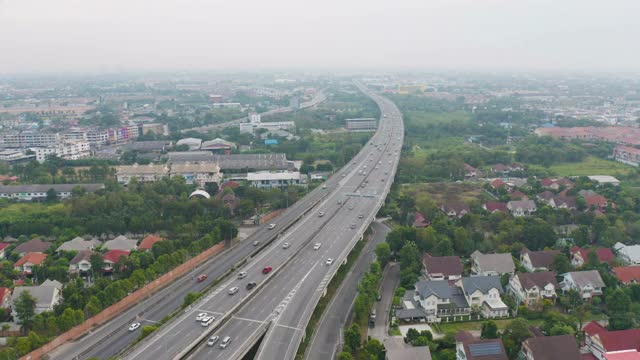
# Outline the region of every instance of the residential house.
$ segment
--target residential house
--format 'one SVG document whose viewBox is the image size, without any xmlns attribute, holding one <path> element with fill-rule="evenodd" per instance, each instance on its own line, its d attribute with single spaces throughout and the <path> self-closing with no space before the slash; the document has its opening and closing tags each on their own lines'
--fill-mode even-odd
<svg viewBox="0 0 640 360">
<path fill-rule="evenodd" d="M 520 256 L 520 260 L 521 264 L 526 270 L 530 272 L 539 271 L 547 271 L 552 269 L 554 260 L 557 255 L 562 253 L 558 250 L 552 250 L 532 251 L 525 247 L 521 251 Z"/>
<path fill-rule="evenodd" d="M 28 253 L 35 252 L 43 253 L 47 251 L 52 245 L 52 243 L 43 241 L 39 238 L 35 238 L 17 246 L 17 247 L 12 251 L 20 256 L 24 256 Z"/>
<path fill-rule="evenodd" d="M 528 200 L 528 196 L 519 190 L 513 190 L 509 192 L 509 197 L 510 195 L 511 200 L 515 201 L 522 200 Z"/>
<path fill-rule="evenodd" d="M 63 286 L 64 285 L 60 282 L 56 280 L 47 279 L 39 286 L 50 286 L 55 287 L 59 290 L 62 290 Z"/>
<path fill-rule="evenodd" d="M 560 335 L 556 336 L 545 336 L 533 337 L 525 340 L 522 344 L 521 352 L 523 360 L 583 360 L 582 354 L 581 354 L 575 337 L 571 335 Z"/>
<path fill-rule="evenodd" d="M 128 257 L 130 252 L 131 251 L 115 249 L 109 251 L 103 255 L 103 271 L 106 273 L 110 273 L 114 271 L 114 265 L 117 264 L 121 257 Z"/>
<path fill-rule="evenodd" d="M 631 265 L 640 265 L 640 245 L 627 245 L 617 242 L 613 247 L 619 259 L 625 263 Z"/>
<path fill-rule="evenodd" d="M 514 201 L 510 201 L 507 203 L 507 207 L 513 216 L 519 217 L 524 216 L 529 216 L 534 214 L 537 210 L 535 202 L 532 200 L 518 200 Z"/>
<path fill-rule="evenodd" d="M 471 254 L 472 266 L 472 272 L 477 275 L 486 276 L 494 275 L 513 274 L 515 271 L 515 266 L 511 253 L 506 253 L 484 254 L 476 250 Z"/>
<path fill-rule="evenodd" d="M 55 305 L 59 303 L 61 299 L 61 292 L 59 288 L 55 286 L 44 286 L 21 286 L 15 287 L 11 296 L 12 314 L 14 320 L 19 321 L 19 319 L 14 305 L 23 292 L 29 292 L 36 300 L 35 314 L 39 314 L 48 311 L 53 311 Z"/>
<path fill-rule="evenodd" d="M 31 253 L 27 253 L 14 264 L 14 269 L 18 271 L 28 275 L 32 273 L 34 266 L 38 266 L 42 264 L 47 257 L 47 255 L 42 253 L 36 252 Z"/>
<path fill-rule="evenodd" d="M 597 258 L 600 263 L 606 263 L 611 265 L 611 264 L 615 258 L 615 256 L 610 248 L 591 248 L 585 249 L 578 246 L 573 246 L 570 250 L 571 258 L 571 262 L 574 267 L 580 267 L 588 261 L 590 252 L 594 252 Z"/>
<path fill-rule="evenodd" d="M 557 296 L 556 291 L 559 287 L 555 277 L 555 273 L 547 271 L 545 272 L 523 273 L 518 273 L 511 277 L 509 281 L 509 292 L 521 303 L 527 306 L 535 305 L 546 299 L 550 300 L 554 302 Z"/>
<path fill-rule="evenodd" d="M 501 212 L 505 213 L 509 212 L 509 210 L 506 203 L 502 202 L 493 201 L 483 204 L 483 209 L 490 213 Z"/>
<path fill-rule="evenodd" d="M 0 259 L 4 259 L 6 254 L 5 255 L 5 250 L 10 244 L 5 242 L 1 242 L 0 245 Z"/>
<path fill-rule="evenodd" d="M 456 360 L 508 360 L 507 354 L 501 339 L 479 339 L 474 337 L 471 333 L 464 331 L 460 331 L 455 335 L 456 345 Z"/>
<path fill-rule="evenodd" d="M 494 189 L 505 188 L 509 188 L 509 187 L 505 182 L 500 179 L 496 179 L 492 181 L 491 180 L 490 186 Z"/>
<path fill-rule="evenodd" d="M 10 307 L 11 305 L 11 297 L 12 291 L 10 288 L 4 287 L 0 287 L 0 308 L 6 309 Z"/>
<path fill-rule="evenodd" d="M 536 197 L 539 201 L 548 205 L 555 208 L 555 204 L 553 202 L 553 198 L 557 195 L 552 192 L 548 190 L 545 191 L 540 193 L 536 195 Z"/>
<path fill-rule="evenodd" d="M 416 211 L 415 214 L 415 219 L 413 223 L 413 227 L 416 228 L 422 228 L 427 227 L 431 225 L 430 221 L 426 219 L 422 213 Z"/>
<path fill-rule="evenodd" d="M 465 163 L 464 165 L 465 179 L 475 179 L 477 178 L 479 173 L 477 169 L 474 167 L 470 165 Z"/>
<path fill-rule="evenodd" d="M 143 239 L 138 247 L 139 250 L 150 251 L 155 243 L 159 242 L 164 240 L 164 239 L 154 234 L 150 234 L 144 238 Z"/>
<path fill-rule="evenodd" d="M 464 277 L 456 282 L 456 286 L 461 288 L 469 305 L 472 309 L 476 309 L 481 313 L 484 318 L 499 318 L 509 316 L 508 306 L 501 300 L 501 296 L 504 292 L 500 282 L 500 276 L 477 276 L 473 277 Z"/>
<path fill-rule="evenodd" d="M 624 285 L 635 284 L 640 282 L 640 266 L 622 266 L 620 267 L 615 267 L 612 269 L 614 274 L 619 281 Z"/>
<path fill-rule="evenodd" d="M 556 190 L 556 191 L 559 190 L 560 186 L 556 179 L 545 178 L 545 179 L 540 180 L 540 183 L 543 188 L 547 189 Z"/>
<path fill-rule="evenodd" d="M 90 260 L 92 255 L 94 252 L 90 250 L 83 250 L 78 252 L 70 262 L 69 271 L 71 273 L 83 273 L 88 272 L 91 268 L 91 264 Z"/>
<path fill-rule="evenodd" d="M 459 256 L 448 256 L 436 257 L 429 254 L 425 254 L 422 258 L 422 263 L 426 276 L 431 280 L 456 280 L 461 278 L 463 273 L 463 266 Z"/>
<path fill-rule="evenodd" d="M 610 331 L 594 320 L 584 327 L 585 341 L 585 347 L 599 360 L 608 360 L 610 354 L 626 352 L 629 353 L 637 353 L 640 349 L 640 329 L 633 329 Z"/>
<path fill-rule="evenodd" d="M 590 210 L 595 210 L 604 211 L 609 204 L 608 200 L 603 196 L 601 195 L 587 195 L 589 196 L 584 196 L 586 208 Z"/>
<path fill-rule="evenodd" d="M 104 242 L 103 248 L 109 250 L 113 250 L 115 249 L 120 250 L 124 250 L 129 251 L 137 249 L 137 241 L 129 239 L 122 234 L 114 239 Z"/>
<path fill-rule="evenodd" d="M 78 251 L 93 250 L 102 244 L 99 240 L 94 238 L 92 239 L 86 239 L 82 237 L 77 237 L 73 239 L 64 243 L 56 249 L 56 252 L 65 251 Z"/>
<path fill-rule="evenodd" d="M 575 290 L 579 292 L 583 300 L 589 300 L 594 296 L 602 296 L 602 290 L 605 286 L 600 274 L 597 270 L 586 271 L 570 272 L 562 275 L 564 278 L 560 285 L 563 291 Z"/>
<path fill-rule="evenodd" d="M 640 149 L 624 145 L 620 145 L 614 148 L 613 155 L 614 159 L 619 162 L 638 167 L 640 164 Z"/>
<path fill-rule="evenodd" d="M 577 198 L 572 196 L 565 196 L 557 195 L 559 196 L 554 196 L 552 200 L 553 201 L 552 206 L 553 208 L 562 209 L 576 210 L 577 208 Z"/>
<path fill-rule="evenodd" d="M 448 216 L 451 218 L 461 218 L 466 214 L 470 213 L 470 208 L 466 203 L 459 201 L 451 201 L 441 205 L 440 209 Z"/>
<path fill-rule="evenodd" d="M 439 322 L 445 318 L 452 321 L 462 320 L 469 317 L 471 313 L 471 309 L 461 288 L 446 280 L 437 280 L 435 281 L 420 281 L 415 284 L 415 290 L 406 292 L 403 301 L 403 309 L 396 311 L 396 316 L 400 319 L 405 321 L 419 318 L 426 319 L 427 322 Z"/>
<path fill-rule="evenodd" d="M 524 167 L 521 165 L 516 163 L 510 164 L 505 165 L 505 164 L 498 163 L 491 168 L 494 173 L 499 175 L 506 176 L 510 174 L 512 172 L 519 171 L 523 171 Z"/>
</svg>

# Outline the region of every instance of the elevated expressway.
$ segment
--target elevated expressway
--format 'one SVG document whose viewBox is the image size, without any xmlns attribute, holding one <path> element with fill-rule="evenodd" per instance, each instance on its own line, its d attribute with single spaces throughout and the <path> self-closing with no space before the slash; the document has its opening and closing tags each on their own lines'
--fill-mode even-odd
<svg viewBox="0 0 640 360">
<path fill-rule="evenodd" d="M 330 280 L 353 247 L 361 238 L 383 203 L 395 175 L 404 133 L 401 115 L 393 103 L 360 87 L 377 102 L 382 114 L 379 129 L 370 141 L 354 159 L 327 182 L 326 192 L 318 204 L 289 228 L 280 231 L 281 235 L 227 279 L 177 318 L 163 326 L 124 355 L 124 359 L 240 359 L 264 335 L 257 357 L 261 359 L 292 359 L 304 334 L 304 328 Z M 226 349 L 205 346 L 206 340 L 212 334 L 231 337 L 232 341 Z M 204 312 L 217 317 L 210 327 L 202 327 L 195 319 L 196 315 Z M 240 290 L 236 295 L 228 295 L 227 290 L 236 285 Z M 244 288 L 248 282 L 257 282 L 257 287 L 251 290 Z M 266 265 L 274 269 L 266 276 L 262 273 Z M 236 274 L 241 271 L 247 272 L 246 278 L 238 279 Z M 315 243 L 323 244 L 318 250 L 312 249 Z M 326 264 L 329 258 L 335 259 L 332 264 Z M 286 249 L 282 246 L 285 242 L 291 245 Z"/>
</svg>

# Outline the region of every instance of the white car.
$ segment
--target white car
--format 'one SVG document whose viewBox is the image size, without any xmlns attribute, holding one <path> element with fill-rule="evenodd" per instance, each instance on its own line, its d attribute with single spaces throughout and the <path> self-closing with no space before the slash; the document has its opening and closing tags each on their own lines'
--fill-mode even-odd
<svg viewBox="0 0 640 360">
<path fill-rule="evenodd" d="M 141 325 L 140 323 L 136 322 L 137 323 L 132 323 L 129 328 L 128 330 L 131 332 L 137 330 Z"/>
<path fill-rule="evenodd" d="M 360 219 L 364 218 L 363 217 L 363 214 L 359 214 L 358 217 Z"/>
<path fill-rule="evenodd" d="M 352 205 L 350 205 L 349 208 L 349 210 L 353 210 L 354 206 Z"/>
<path fill-rule="evenodd" d="M 321 246 L 321 243 L 315 243 L 313 248 L 314 250 L 318 250 Z"/>
<path fill-rule="evenodd" d="M 274 229 L 276 226 L 276 224 L 274 223 L 272 223 L 268 225 L 268 229 Z"/>
<path fill-rule="evenodd" d="M 356 224 L 351 224 L 350 227 L 351 229 L 355 229 L 356 228 Z"/>
<path fill-rule="evenodd" d="M 196 321 L 201 321 L 209 315 L 206 313 L 199 313 L 196 318 Z"/>
<path fill-rule="evenodd" d="M 253 242 L 253 244 L 254 246 L 258 246 L 260 243 L 261 242 L 257 240 Z"/>
<path fill-rule="evenodd" d="M 288 249 L 290 247 L 290 243 L 286 242 L 282 245 L 283 250 L 284 249 Z"/>
<path fill-rule="evenodd" d="M 333 259 L 332 258 L 328 258 L 326 261 L 326 265 L 331 265 L 333 263 Z"/>
<path fill-rule="evenodd" d="M 321 211 L 321 212 L 318 213 L 319 218 L 320 217 L 323 217 L 325 213 Z"/>
<path fill-rule="evenodd" d="M 201 326 L 206 327 L 207 327 L 216 319 L 212 316 L 204 318 L 201 322 Z"/>
<path fill-rule="evenodd" d="M 248 273 L 245 271 L 243 271 L 239 273 L 238 274 L 237 278 L 240 279 L 242 279 L 246 277 Z"/>
<path fill-rule="evenodd" d="M 233 287 L 229 289 L 228 292 L 229 295 L 235 295 L 239 290 L 239 288 L 237 287 Z"/>
<path fill-rule="evenodd" d="M 213 336 L 211 336 L 207 342 L 207 346 L 212 346 L 216 343 L 219 338 L 219 336 L 215 335 Z"/>
</svg>

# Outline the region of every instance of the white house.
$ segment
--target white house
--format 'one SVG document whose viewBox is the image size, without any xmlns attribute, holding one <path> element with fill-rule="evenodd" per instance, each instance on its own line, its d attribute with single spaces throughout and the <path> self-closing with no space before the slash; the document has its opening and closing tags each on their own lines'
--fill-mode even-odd
<svg viewBox="0 0 640 360">
<path fill-rule="evenodd" d="M 563 291 L 576 290 L 580 293 L 582 298 L 586 300 L 590 299 L 594 296 L 602 296 L 602 289 L 606 286 L 597 270 L 591 270 L 587 271 L 570 272 L 562 275 L 564 279 L 560 284 Z"/>
<path fill-rule="evenodd" d="M 520 200 L 518 201 L 510 201 L 507 203 L 507 207 L 513 216 L 520 217 L 533 215 L 537 210 L 534 200 Z"/>
<path fill-rule="evenodd" d="M 69 269 L 69 273 L 74 273 L 78 272 L 83 273 L 89 271 L 91 268 L 91 264 L 90 259 L 93 252 L 90 250 L 84 250 L 78 252 L 70 262 Z"/>
<path fill-rule="evenodd" d="M 559 286 L 555 278 L 555 273 L 546 271 L 548 272 L 520 273 L 516 274 L 510 278 L 509 285 L 509 292 L 515 297 L 518 302 L 528 306 L 535 305 L 545 299 L 548 299 L 554 302 L 557 296 L 556 291 Z"/>
<path fill-rule="evenodd" d="M 19 286 L 14 289 L 11 299 L 11 305 L 15 304 L 20 295 L 24 292 L 29 292 L 36 300 L 35 314 L 39 314 L 46 311 L 53 311 L 55 305 L 59 303 L 61 299 L 60 289 L 56 286 L 44 286 Z M 12 306 L 12 314 L 14 319 L 18 320 L 15 310 L 15 306 Z"/>
<path fill-rule="evenodd" d="M 509 314 L 507 305 L 502 301 L 501 296 L 504 292 L 500 282 L 500 276 L 477 276 L 475 277 L 466 277 L 461 279 L 456 282 L 456 286 L 461 288 L 469 305 L 473 309 L 478 309 L 484 318 L 494 318 L 507 317 Z"/>
</svg>

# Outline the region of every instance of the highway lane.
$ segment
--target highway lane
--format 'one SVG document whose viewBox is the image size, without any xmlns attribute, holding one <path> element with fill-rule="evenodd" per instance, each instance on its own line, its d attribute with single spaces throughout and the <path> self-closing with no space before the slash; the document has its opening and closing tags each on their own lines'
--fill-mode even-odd
<svg viewBox="0 0 640 360">
<path fill-rule="evenodd" d="M 363 276 L 369 269 L 371 262 L 375 260 L 375 255 L 374 251 L 377 244 L 384 242 L 388 233 L 392 230 L 387 226 L 376 221 L 372 226 L 375 232 L 371 240 L 363 250 L 349 274 L 345 278 L 343 282 L 326 309 L 318 325 L 305 355 L 305 359 L 314 360 L 325 360 L 334 358 L 336 348 L 341 339 L 342 332 L 337 330 L 343 328 L 351 312 L 352 306 L 358 291 L 358 284 Z"/>
<path fill-rule="evenodd" d="M 222 123 L 208 125 L 186 129 L 180 131 L 184 133 L 190 131 L 194 131 L 203 133 L 207 133 L 209 131 L 223 128 L 234 125 L 237 125 L 244 122 L 248 120 L 248 117 L 244 117 L 242 118 L 236 119 Z M 310 101 L 300 104 L 300 108 L 296 110 L 300 110 L 314 106 L 326 100 L 326 96 L 321 89 Z M 289 112 L 295 110 L 290 107 L 279 107 L 281 108 L 274 109 L 261 113 L 260 112 L 261 117 L 265 117 L 273 114 Z"/>
<path fill-rule="evenodd" d="M 323 266 L 326 257 L 331 256 L 342 260 L 354 244 L 354 233 L 346 233 L 342 230 L 352 219 L 336 217 L 323 230 L 322 236 L 332 240 L 323 257 L 319 257 L 308 250 L 301 252 L 293 263 L 289 264 L 279 276 L 241 309 L 229 322 L 215 332 L 219 336 L 230 336 L 236 339 L 225 349 L 221 351 L 203 346 L 197 349 L 190 358 L 198 359 L 213 358 L 238 358 L 249 349 L 269 324 L 268 332 L 257 355 L 258 359 L 272 359 L 293 358 L 307 322 L 317 301 L 310 299 L 319 299 L 326 285 L 335 271 L 337 265 Z M 363 178 L 372 180 L 364 188 L 378 194 L 383 194 L 389 188 L 388 180 L 394 176 L 399 151 L 403 134 L 400 113 L 388 102 L 381 105 L 383 112 L 394 111 L 389 120 L 381 121 L 381 129 L 373 139 L 364 152 L 371 151 L 357 165 L 369 174 Z M 378 198 L 359 197 L 353 198 L 355 210 L 366 215 L 367 221 L 361 222 L 355 230 L 363 232 L 384 199 Z M 395 131 L 386 123 L 399 122 Z M 384 145 L 384 151 L 374 151 L 378 145 Z M 289 293 L 282 301 L 281 295 Z"/>
<path fill-rule="evenodd" d="M 127 326 L 132 322 L 139 321 L 144 325 L 151 325 L 156 323 L 172 312 L 180 308 L 184 297 L 189 292 L 196 292 L 201 291 L 226 272 L 230 268 L 258 250 L 252 243 L 256 240 L 266 243 L 267 239 L 278 233 L 309 207 L 327 194 L 329 190 L 319 187 L 299 201 L 294 204 L 275 220 L 277 227 L 272 230 L 262 227 L 242 242 L 223 252 L 174 282 L 105 324 L 97 328 L 91 333 L 75 341 L 63 345 L 50 354 L 51 359 L 87 359 L 93 357 L 106 359 L 121 352 L 139 336 L 141 329 L 130 333 Z M 200 283 L 196 282 L 194 278 L 201 274 L 208 274 L 208 279 Z M 327 182 L 328 187 L 333 183 Z"/>
<path fill-rule="evenodd" d="M 357 174 L 359 163 L 365 160 L 366 154 L 358 154 L 352 162 L 326 182 L 327 189 L 320 189 L 328 192 L 327 197 L 314 213 L 308 216 L 285 233 L 277 242 L 265 249 L 264 257 L 257 261 L 250 261 L 246 268 L 240 269 L 251 274 L 259 274 L 257 278 L 246 278 L 241 284 L 237 284 L 243 291 L 230 298 L 223 290 L 228 289 L 235 279 L 231 279 L 221 285 L 213 292 L 205 296 L 197 305 L 167 326 L 158 330 L 154 335 L 137 346 L 134 350 L 127 354 L 126 358 L 140 358 L 159 359 L 170 358 L 183 349 L 206 329 L 195 325 L 195 315 L 201 310 L 209 312 L 218 317 L 226 313 L 241 300 L 237 299 L 248 294 L 244 294 L 244 287 L 248 281 L 255 280 L 260 287 L 260 270 L 266 265 L 272 266 L 275 272 L 278 265 L 283 264 L 289 254 L 299 248 L 312 232 L 321 228 L 338 207 L 337 203 L 339 199 L 345 201 L 346 197 L 339 189 L 346 185 L 350 190 L 355 191 L 363 180 L 362 176 Z M 289 242 L 292 246 L 286 251 L 281 251 L 280 247 L 284 242 Z M 327 215 L 320 217 L 316 214 L 320 211 L 324 211 Z"/>
</svg>

